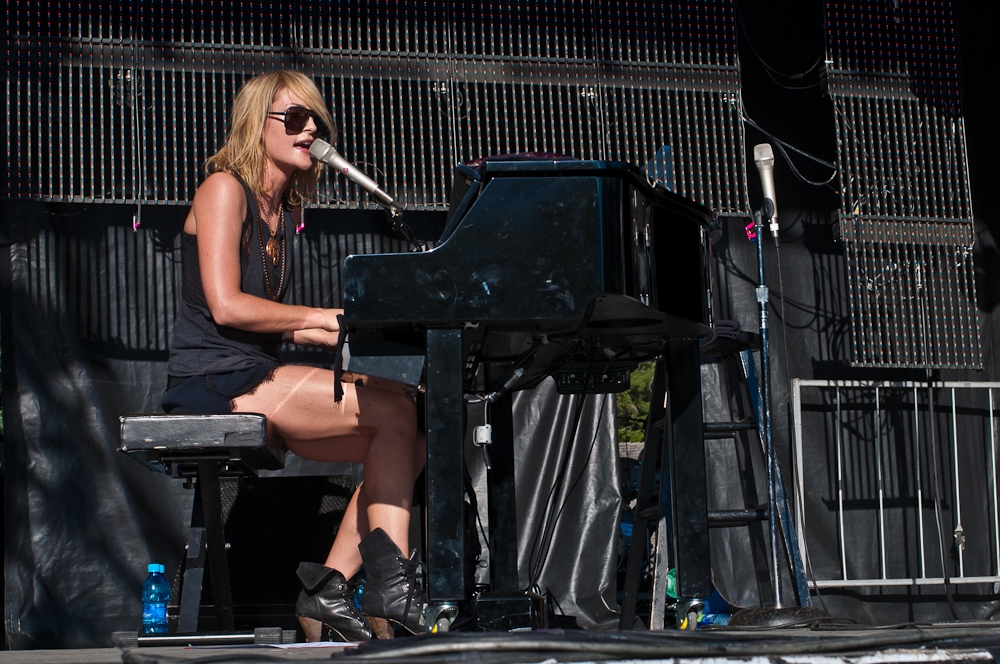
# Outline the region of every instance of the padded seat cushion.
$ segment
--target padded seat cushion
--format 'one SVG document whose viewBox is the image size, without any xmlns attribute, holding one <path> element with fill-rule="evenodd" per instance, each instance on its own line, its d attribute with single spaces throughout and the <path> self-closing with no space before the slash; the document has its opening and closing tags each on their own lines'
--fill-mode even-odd
<svg viewBox="0 0 1000 664">
<path fill-rule="evenodd" d="M 284 456 L 282 452 L 269 449 L 267 445 L 265 415 L 252 413 L 233 413 L 229 414 L 158 414 L 121 416 L 120 449 L 155 470 L 164 470 L 164 462 L 182 456 L 187 460 L 202 455 L 216 457 L 223 454 L 235 461 L 239 460 L 249 470 L 284 468 Z"/>
</svg>

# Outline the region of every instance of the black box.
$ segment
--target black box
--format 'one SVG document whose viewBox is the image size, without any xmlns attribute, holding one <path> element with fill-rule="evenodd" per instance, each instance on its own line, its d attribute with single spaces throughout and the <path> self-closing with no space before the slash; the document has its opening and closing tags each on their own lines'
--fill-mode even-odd
<svg viewBox="0 0 1000 664">
<path fill-rule="evenodd" d="M 547 615 L 545 598 L 538 594 L 530 591 L 521 592 L 493 593 L 483 593 L 475 599 L 475 615 L 477 628 L 481 631 L 515 631 L 547 628 Z"/>
</svg>

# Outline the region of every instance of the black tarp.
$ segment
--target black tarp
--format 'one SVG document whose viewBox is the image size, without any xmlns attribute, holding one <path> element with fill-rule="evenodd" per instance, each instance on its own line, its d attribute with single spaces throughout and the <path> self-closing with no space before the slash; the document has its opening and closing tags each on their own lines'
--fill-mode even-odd
<svg viewBox="0 0 1000 664">
<path fill-rule="evenodd" d="M 138 630 L 141 587 L 147 562 L 161 562 L 175 576 L 181 561 L 193 497 L 178 481 L 150 471 L 117 451 L 119 415 L 158 411 L 180 279 L 179 234 L 185 207 L 144 208 L 141 228 L 132 231 L 133 207 L 7 203 L 1 229 L 10 249 L 4 252 L 3 329 L 6 629 L 11 648 L 107 645 L 114 630 Z M 560 396 L 547 384 L 516 396 L 514 418 L 517 443 L 518 509 L 523 518 L 522 569 L 537 569 L 531 580 L 585 627 L 615 627 L 614 577 L 617 560 L 618 501 L 613 397 L 590 397 L 578 407 L 577 398 Z M 379 214 L 309 212 L 305 231 L 293 243 L 298 259 L 294 300 L 317 306 L 337 306 L 340 300 L 339 267 L 346 254 L 406 250 L 402 242 L 386 238 Z M 266 504 L 265 482 L 278 475 L 358 474 L 359 469 L 332 464 L 295 463 L 294 468 L 257 480 L 233 510 L 239 524 L 254 523 L 244 514 L 248 506 Z M 246 588 L 260 572 L 237 564 L 233 568 L 236 598 L 253 596 Z M 287 349 L 287 361 L 325 363 L 331 358 L 307 349 Z M 409 220 L 416 230 L 432 238 L 437 218 L 415 214 Z M 230 541 L 256 542 L 252 534 L 229 532 Z M 294 563 L 267 573 L 293 578 Z M 472 453 L 469 469 L 478 474 L 481 458 Z M 572 477 L 553 493 L 550 489 L 561 476 Z M 316 550 L 293 541 L 287 548 L 304 551 Z M 586 445 L 569 445 L 573 431 Z M 265 508 L 258 519 L 276 519 Z M 283 602 L 294 603 L 294 588 Z"/>
<path fill-rule="evenodd" d="M 950 391 L 937 390 L 933 417 L 922 389 L 917 394 L 919 424 L 914 425 L 912 390 L 882 390 L 880 426 L 872 425 L 875 409 L 872 389 L 842 389 L 839 415 L 833 394 L 802 391 L 803 445 L 805 542 L 812 565 L 806 572 L 815 579 L 839 579 L 841 574 L 838 510 L 842 505 L 848 578 L 878 579 L 880 536 L 887 543 L 887 578 L 941 577 L 943 558 L 949 576 L 959 575 L 958 554 L 952 535 L 957 522 L 953 457 L 958 455 L 962 497 L 961 522 L 968 538 L 962 555 L 965 576 L 996 576 L 996 530 L 991 503 L 989 411 L 984 390 L 975 397 L 956 396 L 957 418 L 952 418 Z M 792 216 L 779 251 L 769 239 L 764 245 L 765 281 L 770 287 L 770 338 L 774 440 L 789 496 L 793 489 L 793 412 L 790 387 L 792 378 L 850 381 L 927 381 L 923 370 L 851 368 L 850 364 L 850 323 L 842 251 L 834 241 L 830 222 Z M 991 614 L 995 595 L 992 583 L 952 585 L 953 613 L 943 585 L 827 588 L 812 603 L 825 605 L 831 613 L 866 625 L 938 620 L 983 619 Z M 739 320 L 746 331 L 759 332 L 759 312 L 753 289 L 758 284 L 756 246 L 745 238 L 743 219 L 727 219 L 714 249 L 719 318 Z M 712 529 L 712 564 L 715 583 L 724 596 L 739 606 L 756 606 L 759 601 L 746 528 Z M 733 440 L 706 440 L 710 509 L 743 509 Z M 702 370 L 707 420 L 729 421 L 728 395 L 718 362 L 706 360 Z M 989 371 L 942 371 L 933 373 L 934 380 L 989 381 Z M 754 459 L 759 498 L 766 497 L 763 463 Z M 880 534 L 877 513 L 881 489 L 885 517 Z M 783 575 L 787 598 L 794 599 L 787 571 Z M 923 558 L 918 547 L 921 517 L 924 530 Z M 922 485 L 915 483 L 918 462 Z M 928 434 L 933 420 L 935 440 Z M 881 478 L 877 458 L 883 458 Z M 988 332 L 987 318 L 980 324 Z"/>
<path fill-rule="evenodd" d="M 4 252 L 3 331 L 6 618 L 9 641 L 14 648 L 106 644 L 111 631 L 138 627 L 139 589 L 150 559 L 177 570 L 183 549 L 191 497 L 176 481 L 151 472 L 116 452 L 119 414 L 155 411 L 162 386 L 179 269 L 177 243 L 183 208 L 147 208 L 142 228 L 133 233 L 128 207 L 7 203 L 1 228 L 10 250 Z M 567 447 L 577 414 L 575 398 L 557 396 L 549 383 L 514 398 L 522 585 L 534 584 L 583 627 L 612 628 L 617 622 L 613 582 L 619 547 L 617 464 L 611 398 L 591 396 L 581 412 L 576 446 Z M 790 227 L 780 254 L 786 301 L 782 303 L 774 248 L 765 244 L 766 269 L 773 289 L 772 356 L 776 443 L 789 487 L 791 482 L 789 378 L 885 378 L 885 372 L 859 371 L 846 366 L 847 317 L 842 258 L 828 222 L 803 217 Z M 402 244 L 371 233 L 362 217 L 316 215 L 295 245 L 302 258 L 296 299 L 332 307 L 339 301 L 338 266 L 347 252 L 403 250 Z M 866 624 L 952 618 L 941 586 L 916 588 L 829 590 L 823 596 L 832 611 Z M 828 466 L 834 439 L 829 406 L 821 403 L 807 414 L 806 433 L 823 460 L 806 479 L 809 547 L 817 577 L 829 578 L 838 543 L 829 537 L 834 483 Z M 718 315 L 756 330 L 756 249 L 742 235 L 743 220 L 732 219 L 714 248 Z M 757 599 L 744 528 L 713 529 L 713 568 L 717 587 L 737 605 L 753 605 Z M 708 442 L 711 508 L 738 508 L 738 486 L 730 441 Z M 969 568 L 989 568 L 981 534 L 993 532 L 981 509 L 967 507 L 963 517 L 970 542 L 964 559 Z M 956 610 L 961 618 L 983 618 L 992 610 L 993 588 L 980 585 L 955 589 Z M 712 366 L 705 366 L 706 417 L 723 419 L 723 391 L 713 387 Z M 851 452 L 849 473 L 871 480 L 871 454 L 860 447 Z M 871 550 L 852 546 L 852 569 L 864 571 L 871 566 Z M 861 520 L 848 527 L 848 538 L 865 543 L 872 524 Z M 468 453 L 470 472 L 481 489 L 482 468 L 477 449 Z M 308 350 L 290 349 L 292 361 L 326 361 Z M 901 519 L 887 531 L 902 538 L 913 525 Z M 951 505 L 941 502 L 945 536 L 951 533 Z M 928 573 L 941 568 L 938 552 L 928 548 Z M 942 458 L 942 496 L 950 491 L 947 460 Z M 950 372 L 947 378 L 986 379 L 979 372 Z M 894 378 L 921 378 L 910 372 L 895 372 Z"/>
<path fill-rule="evenodd" d="M 618 526 L 621 497 L 618 479 L 617 442 L 614 395 L 566 396 L 557 393 L 554 381 L 547 379 L 535 389 L 517 392 L 513 400 L 516 496 L 518 588 L 532 588 L 548 597 L 557 613 L 574 618 L 579 626 L 588 629 L 617 629 L 619 621 L 615 580 L 621 544 Z M 485 457 L 473 444 L 471 435 L 467 436 L 466 459 L 477 498 L 482 526 L 483 561 L 490 560 L 484 536 L 489 530 Z M 482 404 L 472 404 L 468 410 L 469 428 L 485 421 Z M 487 568 L 482 566 L 478 581 L 488 584 Z"/>
</svg>

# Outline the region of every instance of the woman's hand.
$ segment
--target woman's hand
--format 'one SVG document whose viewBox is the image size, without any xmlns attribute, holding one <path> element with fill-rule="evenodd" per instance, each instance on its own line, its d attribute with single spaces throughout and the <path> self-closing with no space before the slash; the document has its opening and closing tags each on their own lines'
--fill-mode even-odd
<svg viewBox="0 0 1000 664">
<path fill-rule="evenodd" d="M 340 335 L 340 321 L 343 314 L 343 309 L 321 309 L 323 328 L 311 328 L 289 331 L 284 334 L 285 341 L 298 344 L 320 346 L 336 348 Z"/>
<path fill-rule="evenodd" d="M 292 343 L 306 345 L 326 347 L 332 349 L 336 348 L 339 335 L 339 331 L 329 331 L 317 328 L 291 331 L 284 334 L 284 341 Z"/>
<path fill-rule="evenodd" d="M 344 314 L 344 309 L 322 309 L 323 319 L 323 324 L 322 329 L 335 334 L 339 333 L 340 329 L 340 317 Z"/>
</svg>

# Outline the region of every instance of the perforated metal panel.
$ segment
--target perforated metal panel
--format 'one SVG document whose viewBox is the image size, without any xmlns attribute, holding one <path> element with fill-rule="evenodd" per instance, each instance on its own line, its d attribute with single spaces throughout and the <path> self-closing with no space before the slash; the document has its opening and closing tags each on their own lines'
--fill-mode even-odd
<svg viewBox="0 0 1000 664">
<path fill-rule="evenodd" d="M 905 367 L 980 368 L 982 363 L 973 275 L 974 235 L 965 138 L 958 87 L 958 60 L 951 0 L 921 0 L 906 2 L 828 0 L 827 5 L 827 87 L 835 107 L 841 182 L 840 224 L 847 257 L 852 329 L 852 363 L 860 366 Z"/>
<path fill-rule="evenodd" d="M 858 364 L 881 367 L 906 367 L 969 368 L 981 362 L 972 259 L 973 229 L 971 224 L 878 220 L 853 215 L 839 225 L 846 252 L 852 323 L 852 344 Z"/>
<path fill-rule="evenodd" d="M 36 3 L 14 0 L 7 7 L 9 76 L 6 90 L 9 197 L 67 201 L 186 203 L 200 181 L 199 166 L 222 144 L 230 102 L 246 78 L 278 68 L 296 68 L 316 79 L 342 131 L 338 146 L 410 209 L 446 209 L 454 163 L 493 154 L 530 151 L 556 152 L 581 158 L 627 160 L 642 167 L 668 145 L 675 190 L 727 215 L 748 213 L 733 12 L 730 0 L 654 2 L 560 1 L 500 2 L 305 0 L 286 3 L 235 0 L 75 4 L 51 1 L 41 13 Z M 321 191 L 320 205 L 347 208 L 368 205 L 355 187 L 334 180 Z"/>
</svg>

